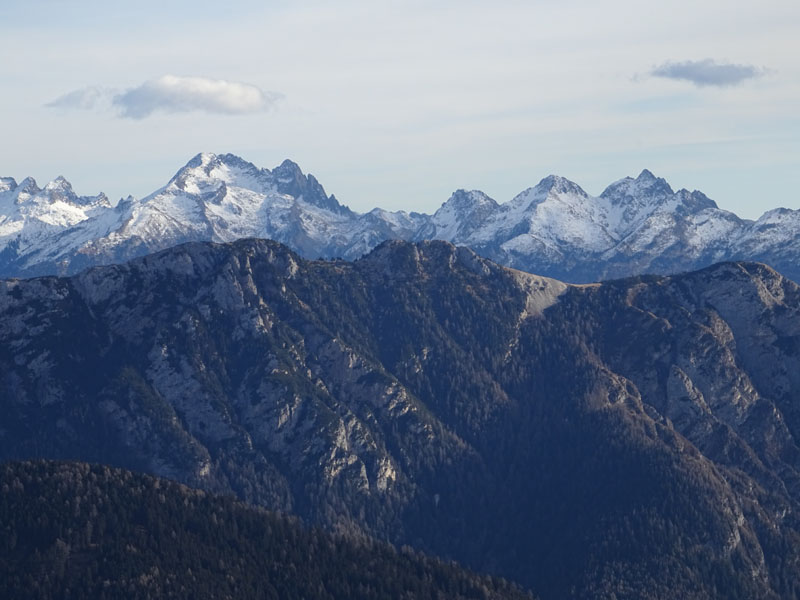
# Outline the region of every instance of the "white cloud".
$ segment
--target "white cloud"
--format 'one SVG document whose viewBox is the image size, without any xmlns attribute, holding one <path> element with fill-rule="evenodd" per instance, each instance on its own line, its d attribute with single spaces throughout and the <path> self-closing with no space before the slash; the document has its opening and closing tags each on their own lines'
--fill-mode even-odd
<svg viewBox="0 0 800 600">
<path fill-rule="evenodd" d="M 165 75 L 119 94 L 114 97 L 113 102 L 121 111 L 121 116 L 137 119 L 144 118 L 157 111 L 172 112 L 184 112 L 201 111 L 224 114 L 246 114 L 264 111 L 273 107 L 281 95 L 270 92 L 265 92 L 251 84 L 198 77 L 181 77 L 170 75 Z"/>
<path fill-rule="evenodd" d="M 760 77 L 766 73 L 765 69 L 756 67 L 752 65 L 728 63 L 719 63 L 710 58 L 697 61 L 667 62 L 652 69 L 649 73 L 654 76 L 672 79 L 688 81 L 700 87 L 709 86 L 724 87 L 738 85 L 749 79 Z"/>
<path fill-rule="evenodd" d="M 86 110 L 101 109 L 110 104 L 117 109 L 119 116 L 126 118 L 143 119 L 157 112 L 180 113 L 200 111 L 219 114 L 236 115 L 256 113 L 271 109 L 283 95 L 273 92 L 266 92 L 252 84 L 200 77 L 183 77 L 171 75 L 166 75 L 149 80 L 136 87 L 120 91 L 96 87 L 88 87 L 70 92 L 45 105 L 49 107 Z"/>
</svg>

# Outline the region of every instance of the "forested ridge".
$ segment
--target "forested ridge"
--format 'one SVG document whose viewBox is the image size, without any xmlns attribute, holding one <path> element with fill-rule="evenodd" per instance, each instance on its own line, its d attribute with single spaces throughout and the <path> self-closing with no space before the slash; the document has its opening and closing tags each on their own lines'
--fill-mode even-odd
<svg viewBox="0 0 800 600">
<path fill-rule="evenodd" d="M 216 496 L 161 479 L 105 466 L 74 463 L 37 461 L 0 464 L 0 597 L 5 599 L 100 598 L 236 598 L 313 599 L 381 598 L 490 600 L 533 598 L 517 587 L 497 579 L 481 576 L 406 548 L 399 550 L 363 535 L 336 535 L 302 525 L 297 519 L 248 506 L 232 498 Z"/>
</svg>

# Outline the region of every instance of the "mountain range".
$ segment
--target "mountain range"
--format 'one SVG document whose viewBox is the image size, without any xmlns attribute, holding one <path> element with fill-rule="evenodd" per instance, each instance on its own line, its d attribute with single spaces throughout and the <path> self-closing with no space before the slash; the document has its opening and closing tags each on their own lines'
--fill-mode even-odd
<svg viewBox="0 0 800 600">
<path fill-rule="evenodd" d="M 320 183 L 289 160 L 272 170 L 262 169 L 234 155 L 198 154 L 163 187 L 140 200 L 129 197 L 112 206 L 106 195 L 78 196 L 62 176 L 40 189 L 33 179 L 0 178 L 0 277 L 23 277 L 52 274 L 72 274 L 88 266 L 116 263 L 190 241 L 228 242 L 255 236 L 280 241 L 307 258 L 358 258 L 389 238 L 413 241 L 436 239 L 467 246 L 500 264 L 572 282 L 588 282 L 644 273 L 666 274 L 695 269 L 725 260 L 753 260 L 768 263 L 786 276 L 800 281 L 800 211 L 774 208 L 753 222 L 721 209 L 700 191 L 675 190 L 645 169 L 637 178 L 624 178 L 610 185 L 595 198 L 567 179 L 551 175 L 502 205 L 480 191 L 457 190 L 433 215 L 376 209 L 364 214 L 355 213 L 326 192 Z"/>
<path fill-rule="evenodd" d="M 359 261 L 306 260 L 278 242 L 250 239 L 224 244 L 192 242 L 122 264 L 88 269 L 74 276 L 0 281 L 0 459 L 78 459 L 151 473 L 300 517 L 308 522 L 405 545 L 525 584 L 542 598 L 794 598 L 800 593 L 800 417 L 795 395 L 800 383 L 800 287 L 764 264 L 731 262 L 672 277 L 642 276 L 597 284 L 573 285 L 507 268 L 445 242 L 384 242 Z"/>
</svg>

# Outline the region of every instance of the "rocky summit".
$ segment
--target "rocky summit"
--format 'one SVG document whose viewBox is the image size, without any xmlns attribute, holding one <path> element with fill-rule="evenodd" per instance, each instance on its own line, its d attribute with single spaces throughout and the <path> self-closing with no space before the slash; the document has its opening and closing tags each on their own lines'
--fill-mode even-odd
<svg viewBox="0 0 800 600">
<path fill-rule="evenodd" d="M 280 243 L 248 239 L 228 244 L 190 243 L 120 265 L 93 268 L 74 276 L 0 282 L 0 458 L 74 458 L 144 471 L 275 509 L 342 531 L 361 531 L 518 581 L 543 598 L 789 598 L 800 590 L 800 417 L 795 398 L 800 381 L 800 287 L 764 264 L 731 262 L 672 277 L 646 276 L 588 285 L 573 285 L 507 268 L 445 242 L 385 242 L 359 261 L 307 261 Z M 550 194 L 538 190 L 515 207 L 546 206 Z M 474 210 L 499 210 L 482 197 L 459 198 Z M 553 179 L 546 187 L 558 194 L 579 194 L 568 182 Z M 638 185 L 632 179 L 607 197 L 609 205 Z M 669 199 L 671 193 L 655 179 L 651 188 Z M 709 210 L 708 200 L 685 197 Z"/>
<path fill-rule="evenodd" d="M 478 191 L 459 190 L 432 215 L 379 209 L 361 214 L 352 211 L 326 192 L 313 175 L 304 174 L 298 165 L 288 160 L 272 170 L 260 168 L 234 155 L 202 153 L 190 160 L 166 185 L 141 200 L 129 197 L 112 206 L 105 196 L 79 197 L 62 177 L 40 189 L 30 177 L 18 184 L 12 178 L 0 178 L 0 277 L 18 277 L 75 273 L 88 266 L 117 263 L 189 241 L 229 242 L 248 237 L 275 239 L 307 258 L 359 258 L 384 241 L 394 239 L 417 241 L 436 239 L 470 247 L 479 254 L 507 266 L 572 282 L 588 282 L 647 273 L 666 274 L 701 268 L 720 261 L 751 260 L 765 262 L 789 277 L 800 281 L 800 211 L 774 208 L 756 221 L 742 220 L 698 191 L 673 190 L 666 181 L 645 170 L 637 177 L 620 179 L 595 198 L 567 179 L 552 175 L 503 204 Z"/>
</svg>

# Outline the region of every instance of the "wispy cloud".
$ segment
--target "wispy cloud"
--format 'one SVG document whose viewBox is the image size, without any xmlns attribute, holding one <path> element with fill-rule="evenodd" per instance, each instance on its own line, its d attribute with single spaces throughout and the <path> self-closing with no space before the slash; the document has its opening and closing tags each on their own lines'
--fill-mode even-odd
<svg viewBox="0 0 800 600">
<path fill-rule="evenodd" d="M 768 70 L 751 65 L 728 63 L 719 63 L 712 59 L 705 59 L 700 61 L 667 62 L 652 69 L 650 75 L 665 78 L 688 81 L 699 87 L 710 86 L 725 87 L 738 85 L 748 80 L 763 76 Z"/>
<path fill-rule="evenodd" d="M 283 95 L 264 91 L 252 84 L 199 77 L 183 77 L 171 75 L 165 75 L 145 82 L 138 86 L 121 91 L 97 87 L 88 87 L 70 92 L 45 105 L 49 107 L 66 109 L 97 110 L 113 107 L 121 118 L 143 119 L 157 112 L 182 113 L 201 111 L 210 113 L 232 115 L 250 114 L 270 110 Z"/>
<path fill-rule="evenodd" d="M 110 96 L 114 92 L 97 87 L 88 87 L 81 89 L 75 90 L 65 94 L 46 104 L 45 106 L 53 108 L 86 110 L 91 110 L 96 108 L 108 100 Z"/>
</svg>

